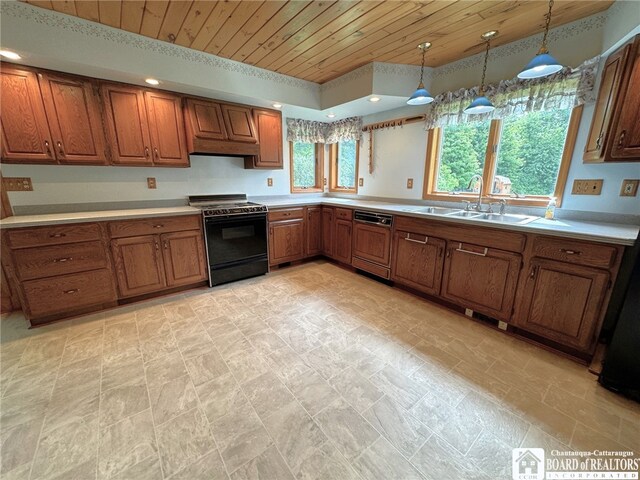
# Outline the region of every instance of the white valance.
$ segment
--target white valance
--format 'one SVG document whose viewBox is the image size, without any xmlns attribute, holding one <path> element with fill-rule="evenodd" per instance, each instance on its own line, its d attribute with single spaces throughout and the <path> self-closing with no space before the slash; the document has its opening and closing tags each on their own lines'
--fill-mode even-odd
<svg viewBox="0 0 640 480">
<path fill-rule="evenodd" d="M 569 108 L 593 101 L 595 79 L 600 57 L 594 57 L 573 70 L 569 66 L 550 76 L 536 79 L 524 80 L 516 78 L 485 86 L 485 93 L 496 109 L 486 114 L 465 114 L 464 109 L 478 96 L 479 86 L 468 89 L 461 89 L 454 92 L 446 92 L 435 97 L 434 101 L 427 106 L 425 125 L 426 129 L 442 126 L 472 122 L 523 114 L 534 111 Z"/>
<path fill-rule="evenodd" d="M 329 123 L 301 119 L 287 118 L 287 141 L 310 143 L 325 143 L 329 144 L 352 140 L 359 141 L 362 134 L 362 117 L 352 117 Z"/>
</svg>

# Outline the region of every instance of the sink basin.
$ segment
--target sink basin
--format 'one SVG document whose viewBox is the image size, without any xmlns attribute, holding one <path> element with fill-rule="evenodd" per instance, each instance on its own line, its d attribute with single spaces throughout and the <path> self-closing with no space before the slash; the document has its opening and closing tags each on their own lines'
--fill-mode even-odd
<svg viewBox="0 0 640 480">
<path fill-rule="evenodd" d="M 530 222 L 538 218 L 538 217 L 514 214 L 505 214 L 501 215 L 498 213 L 482 213 L 480 214 L 476 214 L 475 218 L 479 220 L 486 220 L 494 222 L 514 224 L 525 224 Z"/>
<path fill-rule="evenodd" d="M 438 207 L 431 206 L 419 208 L 414 210 L 414 212 L 419 213 L 426 213 L 441 214 L 443 215 L 457 212 L 461 209 L 456 208 Z"/>
<path fill-rule="evenodd" d="M 456 210 L 446 215 L 451 216 L 465 217 L 472 218 L 478 217 L 483 214 L 481 214 L 475 211 L 460 210 Z"/>
</svg>

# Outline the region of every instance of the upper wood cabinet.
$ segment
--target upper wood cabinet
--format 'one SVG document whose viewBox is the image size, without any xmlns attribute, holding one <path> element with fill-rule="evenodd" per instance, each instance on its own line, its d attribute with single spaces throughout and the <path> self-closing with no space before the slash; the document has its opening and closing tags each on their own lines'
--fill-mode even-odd
<svg viewBox="0 0 640 480">
<path fill-rule="evenodd" d="M 283 169 L 282 138 L 282 117 L 281 112 L 272 110 L 262 109 L 253 109 L 253 118 L 257 131 L 259 143 L 259 154 L 249 161 L 245 162 L 245 168 Z"/>
<path fill-rule="evenodd" d="M 194 98 L 187 98 L 185 102 L 185 106 L 188 136 L 190 141 L 194 139 L 226 140 L 227 136 L 220 104 L 212 101 Z M 189 151 L 195 151 L 194 145 L 190 144 Z"/>
<path fill-rule="evenodd" d="M 103 84 L 101 88 L 105 109 L 107 126 L 112 148 L 113 162 L 122 165 L 133 165 L 150 166 L 153 162 L 151 155 L 151 141 L 149 132 L 148 121 L 143 90 L 137 87 L 118 84 Z"/>
<path fill-rule="evenodd" d="M 522 304 L 515 323 L 522 328 L 564 345 L 587 352 L 592 349 L 597 339 L 595 335 L 602 315 L 602 305 L 606 295 L 609 278 L 609 272 L 594 268 L 545 259 L 533 258 L 528 266 L 530 272 L 522 289 L 521 300 Z"/>
<path fill-rule="evenodd" d="M 222 104 L 221 107 L 227 133 L 229 140 L 248 143 L 257 144 L 258 140 L 255 126 L 253 120 L 251 109 L 248 107 L 238 105 Z"/>
<path fill-rule="evenodd" d="M 640 160 L 640 124 L 638 117 L 640 106 L 640 36 L 636 36 L 634 40 L 624 45 L 608 57 L 605 63 L 602 75 L 593 117 L 583 157 L 584 162 L 631 161 Z"/>
<path fill-rule="evenodd" d="M 40 73 L 38 75 L 51 134 L 54 144 L 55 153 L 59 162 L 65 164 L 80 164 L 103 165 L 108 163 L 105 138 L 99 101 L 96 95 L 94 82 L 76 77 L 64 76 L 47 73 Z"/>
<path fill-rule="evenodd" d="M 153 91 L 145 91 L 145 103 L 147 110 L 148 122 L 153 153 L 153 164 L 163 166 L 189 166 L 189 159 L 187 150 L 181 97 L 173 94 L 155 90 Z"/>
<path fill-rule="evenodd" d="M 36 74 L 31 71 L 3 63 L 1 71 L 1 81 L 2 101 L 0 114 L 2 135 L 2 161 L 10 163 L 56 163 L 56 159 L 51 136 Z"/>
<path fill-rule="evenodd" d="M 447 243 L 443 240 L 425 235 L 402 231 L 398 231 L 394 233 L 392 268 L 392 280 L 432 295 L 439 295 L 444 262 L 444 252 Z"/>
<path fill-rule="evenodd" d="M 521 264 L 521 256 L 518 254 L 460 242 L 448 242 L 441 295 L 457 304 L 467 307 L 500 320 L 509 321 L 512 311 Z"/>
</svg>

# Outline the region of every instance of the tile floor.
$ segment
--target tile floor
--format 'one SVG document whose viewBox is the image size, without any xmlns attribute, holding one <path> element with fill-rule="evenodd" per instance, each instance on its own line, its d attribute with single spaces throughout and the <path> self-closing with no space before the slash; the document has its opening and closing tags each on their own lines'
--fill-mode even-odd
<svg viewBox="0 0 640 480">
<path fill-rule="evenodd" d="M 201 289 L 28 331 L 20 314 L 2 318 L 0 435 L 2 444 L 0 476 L 7 479 L 282 479 L 510 479 L 511 448 L 521 446 L 572 449 L 640 449 L 640 406 L 600 388 L 586 368 L 429 303 L 321 260 L 215 289 Z"/>
</svg>

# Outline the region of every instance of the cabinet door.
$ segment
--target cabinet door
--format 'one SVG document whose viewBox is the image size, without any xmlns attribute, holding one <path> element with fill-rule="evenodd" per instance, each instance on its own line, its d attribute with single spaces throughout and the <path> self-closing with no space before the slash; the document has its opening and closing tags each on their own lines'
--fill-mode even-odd
<svg viewBox="0 0 640 480">
<path fill-rule="evenodd" d="M 117 278 L 121 297 L 128 297 L 161 290 L 166 287 L 165 275 L 160 246 L 160 238 L 154 234 L 145 236 L 131 237 L 112 240 L 111 244 Z"/>
<path fill-rule="evenodd" d="M 631 51 L 631 68 L 624 96 L 619 103 L 621 109 L 619 119 L 612 141 L 611 157 L 613 160 L 634 161 L 640 160 L 640 57 L 640 35 L 635 41 Z"/>
<path fill-rule="evenodd" d="M 604 156 L 607 132 L 610 126 L 613 111 L 617 100 L 622 77 L 628 57 L 631 46 L 631 44 L 628 44 L 608 57 L 604 66 L 596 104 L 583 158 L 584 162 L 595 162 L 602 161 Z"/>
<path fill-rule="evenodd" d="M 354 238 L 353 242 L 354 256 L 388 267 L 390 263 L 391 233 L 391 228 L 356 222 L 354 223 Z"/>
<path fill-rule="evenodd" d="M 274 222 L 269 225 L 269 258 L 270 264 L 275 264 L 298 260 L 304 257 L 305 252 L 304 229 L 304 219 L 297 219 L 288 221 Z"/>
<path fill-rule="evenodd" d="M 105 109 L 107 129 L 114 163 L 124 165 L 152 165 L 151 144 L 143 91 L 139 88 L 122 85 L 104 84 L 102 88 L 102 93 Z"/>
<path fill-rule="evenodd" d="M 522 328 L 551 340 L 586 351 L 590 350 L 596 340 L 594 335 L 601 317 L 601 311 L 609 279 L 608 272 L 598 269 L 535 258 L 530 263 L 530 273 L 523 288 L 522 305 L 517 323 Z"/>
<path fill-rule="evenodd" d="M 403 284 L 432 295 L 438 295 L 440 291 L 446 241 L 420 234 L 398 231 L 394 236 L 392 270 L 392 277 L 394 281 Z"/>
<path fill-rule="evenodd" d="M 271 110 L 253 109 L 253 118 L 257 131 L 259 143 L 259 155 L 254 159 L 253 166 L 256 168 L 283 169 L 282 144 L 282 120 L 281 113 Z"/>
<path fill-rule="evenodd" d="M 334 253 L 335 226 L 334 223 L 334 209 L 331 207 L 322 207 L 322 253 L 329 257 L 333 257 Z"/>
<path fill-rule="evenodd" d="M 207 274 L 206 261 L 205 257 L 202 232 L 198 230 L 194 231 L 188 231 L 165 234 L 161 235 L 164 261 L 167 283 L 169 287 L 192 284 L 207 279 Z"/>
<path fill-rule="evenodd" d="M 2 161 L 14 163 L 56 163 L 56 159 L 39 86 L 36 74 L 30 71 L 10 66 L 3 63 L 1 73 L 2 108 L 0 113 L 2 140 Z"/>
<path fill-rule="evenodd" d="M 334 256 L 336 260 L 347 264 L 351 264 L 352 256 L 352 221 L 337 219 L 335 222 L 335 235 Z"/>
<path fill-rule="evenodd" d="M 214 102 L 198 99 L 186 98 L 186 113 L 192 135 L 198 138 L 217 140 L 226 140 L 227 136 L 220 104 Z"/>
<path fill-rule="evenodd" d="M 108 163 L 105 147 L 105 139 L 99 102 L 94 93 L 94 83 L 78 78 L 48 74 L 39 74 L 40 85 L 51 133 L 53 138 L 56 154 L 60 163 L 67 164 L 81 164 L 104 165 Z"/>
<path fill-rule="evenodd" d="M 149 129 L 153 154 L 153 161 L 154 165 L 189 167 L 189 159 L 186 144 L 185 127 L 182 109 L 182 97 L 165 92 L 155 91 L 145 91 L 145 102 L 149 124 Z"/>
<path fill-rule="evenodd" d="M 520 270 L 521 258 L 519 254 L 458 242 L 448 242 L 441 296 L 453 302 L 500 320 L 508 321 L 511 317 L 518 276 Z"/>
<path fill-rule="evenodd" d="M 307 207 L 307 247 L 306 254 L 309 256 L 321 254 L 322 248 L 323 226 L 322 207 Z"/>
<path fill-rule="evenodd" d="M 250 108 L 241 106 L 222 104 L 221 106 L 226 129 L 229 140 L 250 143 L 258 143 L 256 132 Z"/>
</svg>

